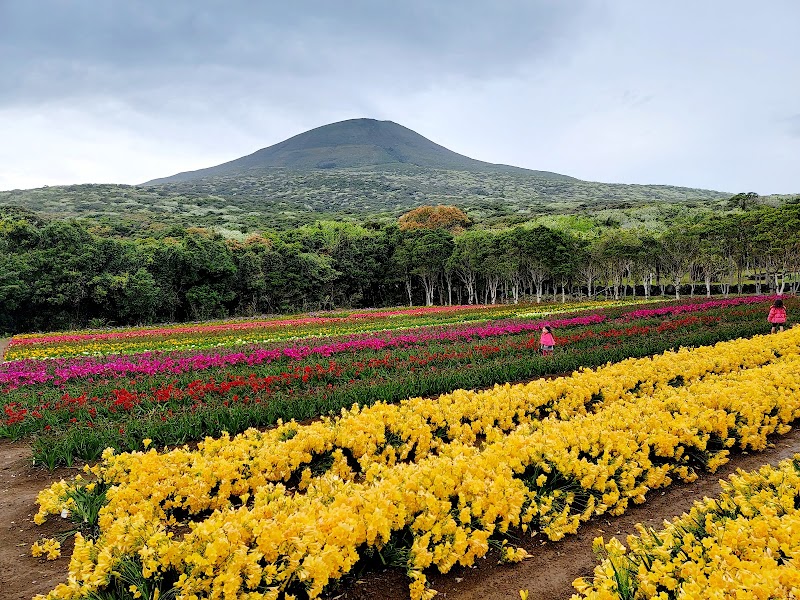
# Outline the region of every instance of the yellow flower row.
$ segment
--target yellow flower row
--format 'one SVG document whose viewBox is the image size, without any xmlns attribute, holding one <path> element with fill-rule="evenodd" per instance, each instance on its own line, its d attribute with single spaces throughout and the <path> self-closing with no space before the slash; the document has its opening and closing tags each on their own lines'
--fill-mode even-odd
<svg viewBox="0 0 800 600">
<path fill-rule="evenodd" d="M 595 370 L 580 370 L 569 377 L 512 385 L 507 384 L 481 391 L 457 390 L 434 399 L 413 398 L 397 405 L 380 403 L 364 409 L 354 406 L 334 419 L 325 418 L 304 427 L 291 421 L 265 433 L 252 429 L 231 440 L 228 436 L 207 439 L 195 450 L 180 448 L 168 453 L 124 454 L 106 460 L 94 468 L 94 474 L 110 484 L 124 485 L 125 498 L 119 506 L 147 503 L 162 509 L 153 517 L 167 520 L 169 512 L 178 508 L 191 514 L 229 506 L 230 497 L 251 494 L 267 482 L 290 482 L 299 477 L 298 486 L 303 490 L 312 479 L 310 464 L 328 454 L 339 476 L 350 479 L 368 470 L 373 463 L 392 464 L 398 461 L 419 460 L 435 452 L 451 440 L 469 444 L 486 439 L 491 441 L 520 425 L 550 414 L 562 420 L 586 413 L 586 405 L 600 398 L 606 406 L 619 400 L 634 390 L 636 394 L 649 394 L 680 378 L 687 384 L 710 373 L 724 373 L 764 364 L 775 358 L 775 353 L 787 355 L 800 352 L 796 344 L 781 336 L 727 341 L 710 347 L 666 353 L 650 358 L 630 359 Z M 64 509 L 60 498 L 67 498 L 67 486 L 62 481 L 41 494 L 38 520 Z"/>
<path fill-rule="evenodd" d="M 637 524 L 638 536 L 628 536 L 629 551 L 615 538 L 607 543 L 601 538 L 595 539 L 595 550 L 606 557 L 595 570 L 593 580 L 577 579 L 574 584 L 579 593 L 572 600 L 594 600 L 672 598 L 707 600 L 734 598 L 800 598 L 800 454 L 776 467 L 767 466 L 749 473 L 741 472 L 722 483 L 723 490 L 718 498 L 697 502 L 689 513 L 675 519 L 659 532 Z"/>
<path fill-rule="evenodd" d="M 664 297 L 652 297 L 650 298 L 638 297 L 621 300 L 595 301 L 590 301 L 580 302 L 579 306 L 581 310 L 587 310 L 603 308 L 609 308 L 622 306 L 643 305 L 664 302 Z M 519 318 L 537 318 L 576 310 L 576 305 L 572 303 L 560 305 L 560 308 L 551 308 L 544 304 L 541 309 L 522 313 L 515 315 Z"/>
<path fill-rule="evenodd" d="M 350 411 L 340 419 L 302 428 L 290 423 L 268 434 L 251 433 L 229 440 L 207 440 L 200 450 L 109 456 L 95 472 L 111 484 L 100 518 L 101 537 L 95 542 L 77 538 L 68 583 L 57 587 L 48 598 L 79 598 L 110 583 L 114 567 L 126 556 L 138 556 L 145 578 L 176 573 L 178 598 L 276 598 L 300 588 L 315 598 L 327 583 L 351 569 L 365 545 L 380 552 L 403 531 L 413 540 L 408 551 L 412 598 L 427 597 L 421 570 L 433 565 L 445 573 L 456 563 L 467 565 L 486 553 L 490 537 L 514 527 L 532 527 L 557 540 L 594 514 L 622 512 L 630 501 L 643 502 L 647 490 L 669 484 L 673 476 L 691 481 L 696 467 L 712 469 L 726 460 L 727 448 L 738 439 L 744 447 L 761 448 L 768 433 L 786 431 L 786 424 L 800 416 L 800 329 L 780 335 L 741 340 L 603 367 L 554 381 L 503 387 L 481 393 L 460 392 L 442 397 L 442 409 L 434 401 L 411 400 L 396 409 L 410 422 L 387 421 L 386 407 Z M 294 466 L 310 462 L 311 431 L 326 435 L 324 426 L 331 427 L 342 442 L 331 454 L 331 466 L 323 476 L 301 478 L 306 493 L 292 493 L 275 480 L 296 474 Z M 297 456 L 280 465 L 264 439 L 274 445 L 298 439 Z M 474 413 L 474 421 L 437 420 L 458 404 L 460 397 Z M 192 521 L 184 537 L 172 535 L 181 523 L 176 515 L 214 510 L 206 519 Z M 552 416 L 537 422 L 524 407 L 546 406 L 551 401 L 557 409 Z M 40 517 L 61 510 L 54 493 L 43 496 Z M 431 436 L 432 424 L 447 423 L 448 442 Z M 604 401 L 587 414 L 582 405 L 601 389 Z M 385 445 L 387 428 L 402 440 L 398 447 Z M 420 454 L 411 462 L 401 462 L 403 446 Z M 514 407 L 500 423 L 500 405 L 507 402 Z M 358 459 L 361 473 L 355 478 L 352 460 Z M 312 452 L 334 447 L 325 441 Z M 482 409 L 493 416 L 482 421 Z"/>
</svg>

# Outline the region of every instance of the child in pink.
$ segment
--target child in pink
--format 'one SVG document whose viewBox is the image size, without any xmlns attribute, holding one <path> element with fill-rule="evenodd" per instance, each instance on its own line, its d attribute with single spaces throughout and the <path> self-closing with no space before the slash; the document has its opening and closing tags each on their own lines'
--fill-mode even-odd
<svg viewBox="0 0 800 600">
<path fill-rule="evenodd" d="M 543 355 L 549 355 L 553 353 L 555 343 L 553 334 L 552 333 L 552 329 L 548 326 L 543 326 L 541 332 L 540 341 L 539 339 L 541 350 Z"/>
<path fill-rule="evenodd" d="M 779 298 L 774 301 L 773 305 L 770 309 L 767 320 L 772 325 L 771 329 L 771 333 L 775 333 L 776 327 L 779 326 L 780 332 L 784 332 L 784 326 L 786 322 L 786 310 L 781 299 Z"/>
</svg>

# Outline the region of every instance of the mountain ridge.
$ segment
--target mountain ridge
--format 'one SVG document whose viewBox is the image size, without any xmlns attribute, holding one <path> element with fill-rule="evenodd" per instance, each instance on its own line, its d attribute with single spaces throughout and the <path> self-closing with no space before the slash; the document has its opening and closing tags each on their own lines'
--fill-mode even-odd
<svg viewBox="0 0 800 600">
<path fill-rule="evenodd" d="M 84 217 L 123 231 L 171 225 L 208 227 L 231 233 L 284 229 L 328 219 L 378 223 L 394 222 L 404 212 L 420 206 L 442 204 L 459 206 L 474 222 L 496 227 L 562 216 L 568 220 L 580 214 L 600 224 L 656 229 L 681 215 L 730 210 L 730 193 L 667 185 L 617 184 L 586 181 L 559 174 L 485 162 L 460 155 L 396 123 L 371 119 L 352 119 L 319 127 L 227 163 L 155 180 L 137 186 L 86 184 L 0 192 L 0 205 L 9 204 L 61 218 Z"/>
<path fill-rule="evenodd" d="M 414 131 L 392 121 L 358 118 L 331 123 L 306 131 L 242 157 L 214 166 L 151 180 L 141 185 L 159 185 L 167 183 L 187 182 L 209 177 L 254 174 L 282 169 L 292 171 L 317 171 L 351 169 L 382 171 L 415 167 L 475 172 L 494 172 L 518 174 L 560 181 L 579 181 L 575 178 L 556 173 L 482 161 L 462 155 L 436 143 Z"/>
</svg>

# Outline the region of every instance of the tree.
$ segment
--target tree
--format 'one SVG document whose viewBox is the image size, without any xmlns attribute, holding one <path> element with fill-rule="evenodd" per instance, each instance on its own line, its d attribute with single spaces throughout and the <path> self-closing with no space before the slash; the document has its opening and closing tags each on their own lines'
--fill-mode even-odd
<svg viewBox="0 0 800 600">
<path fill-rule="evenodd" d="M 34 276 L 22 255 L 6 253 L 0 253 L 0 331 L 16 331 L 19 325 L 25 323 L 27 317 L 25 307 L 29 306 L 31 293 L 29 282 Z"/>
<path fill-rule="evenodd" d="M 788 204 L 777 209 L 760 209 L 752 212 L 749 221 L 756 257 L 765 270 L 765 274 L 771 291 L 778 294 L 784 294 L 787 282 L 792 278 L 792 273 L 796 273 L 800 249 L 800 204 Z"/>
<path fill-rule="evenodd" d="M 527 282 L 531 291 L 535 291 L 537 303 L 541 302 L 544 291 L 544 282 L 551 277 L 557 264 L 559 254 L 564 242 L 562 234 L 543 226 L 534 227 L 517 227 L 503 235 L 504 244 L 507 260 L 513 261 L 511 269 L 518 269 Z"/>
<path fill-rule="evenodd" d="M 448 261 L 448 269 L 452 270 L 464 286 L 467 293 L 467 303 L 471 305 L 478 303 L 478 278 L 490 247 L 494 242 L 494 235 L 488 232 L 479 230 L 465 232 L 454 239 L 454 251 Z"/>
<path fill-rule="evenodd" d="M 634 276 L 633 281 L 635 296 L 635 289 L 636 281 L 642 281 L 645 298 L 650 299 L 652 287 L 658 270 L 659 252 L 659 247 L 658 240 L 649 232 L 642 231 L 637 234 L 640 242 L 640 246 L 632 267 Z"/>
<path fill-rule="evenodd" d="M 587 287 L 587 296 L 591 299 L 597 292 L 594 284 L 598 279 L 602 271 L 601 266 L 601 259 L 599 247 L 599 238 L 590 241 L 582 240 L 578 243 L 577 255 L 578 272 Z"/>
<path fill-rule="evenodd" d="M 86 304 L 90 294 L 89 282 L 104 269 L 106 261 L 97 240 L 84 228 L 75 221 L 51 223 L 41 230 L 40 247 L 27 255 L 39 276 L 31 282 L 31 298 L 34 310 L 38 313 L 33 320 L 52 320 L 59 327 L 79 326 L 89 317 Z"/>
<path fill-rule="evenodd" d="M 411 210 L 400 217 L 398 223 L 401 230 L 405 231 L 417 229 L 444 229 L 453 234 L 457 234 L 461 232 L 471 224 L 469 217 L 460 209 L 454 206 L 443 205 L 424 206 Z"/>
<path fill-rule="evenodd" d="M 608 279 L 615 300 L 620 298 L 620 291 L 624 285 L 627 290 L 626 276 L 631 278 L 642 253 L 642 242 L 634 231 L 628 230 L 606 232 L 597 242 L 597 248 L 600 260 Z M 635 279 L 632 285 L 636 285 Z"/>
<path fill-rule="evenodd" d="M 757 204 L 759 198 L 759 194 L 752 192 L 745 193 L 739 193 L 732 197 L 727 202 L 728 206 L 732 208 L 739 208 L 740 210 L 745 211 L 753 207 Z"/>
<path fill-rule="evenodd" d="M 727 296 L 734 279 L 736 270 L 735 249 L 732 234 L 732 220 L 728 217 L 712 215 L 697 226 L 699 241 L 697 263 L 706 288 L 706 296 L 710 298 L 712 290 L 711 285 L 714 280 L 719 281 L 723 294 Z"/>
<path fill-rule="evenodd" d="M 502 258 L 500 273 L 510 284 L 511 294 L 515 304 L 519 302 L 520 293 L 523 286 L 529 257 L 526 253 L 532 250 L 527 247 L 525 231 L 521 228 L 517 228 L 499 233 L 499 246 Z"/>
<path fill-rule="evenodd" d="M 259 236 L 252 236 L 243 244 L 235 244 L 231 246 L 233 259 L 236 266 L 236 281 L 235 288 L 238 301 L 237 312 L 240 314 L 255 315 L 264 309 L 264 301 L 266 289 L 266 283 L 263 259 L 263 253 L 268 252 L 269 241 Z"/>
<path fill-rule="evenodd" d="M 552 257 L 553 261 L 552 272 L 554 283 L 559 285 L 561 290 L 561 302 L 566 303 L 566 288 L 573 280 L 579 265 L 578 260 L 579 256 L 578 251 L 577 240 L 567 232 L 555 231 L 557 242 Z"/>
<path fill-rule="evenodd" d="M 500 282 L 505 269 L 505 256 L 500 247 L 499 238 L 499 234 L 490 234 L 486 240 L 488 243 L 484 248 L 479 273 L 482 277 L 484 281 L 484 304 L 496 304 L 497 300 L 497 293 Z"/>
<path fill-rule="evenodd" d="M 660 240 L 661 252 L 661 260 L 665 270 L 671 277 L 674 287 L 676 300 L 680 298 L 680 287 L 682 279 L 689 271 L 693 261 L 697 256 L 699 240 L 693 232 L 688 232 L 682 228 L 675 227 L 666 231 Z"/>
<path fill-rule="evenodd" d="M 414 275 L 418 277 L 423 285 L 426 306 L 432 305 L 435 288 L 439 277 L 442 273 L 453 251 L 454 243 L 452 234 L 442 229 L 418 229 L 405 232 L 396 254 L 396 259 L 408 275 Z M 410 304 L 411 300 L 410 283 L 407 283 Z M 407 282 L 411 281 L 407 277 Z"/>
</svg>

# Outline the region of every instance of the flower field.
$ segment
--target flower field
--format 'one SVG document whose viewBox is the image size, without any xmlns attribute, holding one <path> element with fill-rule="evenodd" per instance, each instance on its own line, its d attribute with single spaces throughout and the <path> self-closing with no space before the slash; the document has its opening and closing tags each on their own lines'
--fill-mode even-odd
<svg viewBox="0 0 800 600">
<path fill-rule="evenodd" d="M 572 305 L 541 305 L 437 306 L 387 311 L 360 311 L 349 313 L 332 313 L 339 316 L 308 316 L 267 320 L 236 321 L 171 327 L 122 329 L 108 332 L 82 332 L 46 334 L 29 334 L 14 336 L 4 358 L 9 361 L 79 356 L 113 355 L 185 349 L 200 349 L 270 343 L 278 341 L 416 328 L 454 323 L 459 324 L 484 321 L 497 321 L 513 318 L 527 319 L 543 317 L 551 318 L 561 313 L 575 311 Z M 766 302 L 767 297 L 736 297 L 728 299 L 703 302 L 674 306 L 670 305 L 656 309 L 641 309 L 630 312 L 629 318 L 634 319 L 696 311 L 698 306 L 704 309 Z M 630 301 L 582 303 L 582 312 L 621 306 L 642 305 L 644 300 Z"/>
<path fill-rule="evenodd" d="M 514 317 L 532 318 L 557 314 L 574 310 L 570 305 L 528 305 L 433 306 L 391 310 L 340 312 L 322 315 L 256 320 L 233 321 L 164 327 L 131 328 L 104 332 L 100 331 L 45 334 L 28 334 L 15 336 L 6 352 L 6 360 L 55 358 L 59 357 L 137 353 L 157 350 L 204 349 L 218 347 L 268 343 L 282 340 L 402 329 L 423 326 L 498 320 Z M 638 302 L 599 302 L 582 304 L 585 308 L 608 307 L 642 303 Z M 737 302 L 745 299 L 732 299 Z"/>
<path fill-rule="evenodd" d="M 505 561 L 520 561 L 526 554 L 508 543 L 510 532 L 540 533 L 556 541 L 595 515 L 623 513 L 630 503 L 646 502 L 648 491 L 670 485 L 673 480 L 692 481 L 700 469 L 714 471 L 732 451 L 764 449 L 768 435 L 785 433 L 800 415 L 800 328 L 769 336 L 740 337 L 765 328 L 763 304 L 682 309 L 676 313 L 629 316 L 624 310 L 597 323 L 562 329 L 581 350 L 563 350 L 563 360 L 642 353 L 656 356 L 622 360 L 562 377 L 476 391 L 458 389 L 434 398 L 413 398 L 393 404 L 372 401 L 308 423 L 284 422 L 267 431 L 250 430 L 159 453 L 144 439 L 145 449 L 125 454 L 107 450 L 86 479 L 58 483 L 40 493 L 37 523 L 57 514 L 71 515 L 79 527 L 67 582 L 53 589 L 48 598 L 124 597 L 255 598 L 317 597 L 346 573 L 371 564 L 399 566 L 409 573 L 411 598 L 430 598 L 434 592 L 426 587 L 426 568 L 447 572 L 455 565 L 470 565 L 496 545 Z M 700 345 L 657 355 L 643 340 L 662 340 L 667 346 Z M 686 344 L 686 340 L 718 338 L 735 338 L 712 345 Z M 43 384 L 24 384 L 6 392 L 12 395 Z M 36 550 L 43 553 L 58 551 L 45 541 Z M 501 358 L 524 353 L 518 344 Z M 756 523 L 753 530 L 763 539 L 764 527 Z"/>
<path fill-rule="evenodd" d="M 460 388 L 477 388 L 544 375 L 569 373 L 581 367 L 658 353 L 679 346 L 697 346 L 764 332 L 764 314 L 771 299 L 750 297 L 651 307 L 623 305 L 597 307 L 577 313 L 559 313 L 535 319 L 508 316 L 524 314 L 532 307 L 493 307 L 484 312 L 474 307 L 438 307 L 432 310 L 361 313 L 340 317 L 335 326 L 315 323 L 313 337 L 209 349 L 133 352 L 145 343 L 171 344 L 161 329 L 116 331 L 98 335 L 116 336 L 130 354 L 11 360 L 0 365 L 3 408 L 0 436 L 15 439 L 34 435 L 34 458 L 52 468 L 79 458 L 95 461 L 108 445 L 119 451 L 139 449 L 145 437 L 159 446 L 180 444 L 226 431 L 232 434 L 293 419 L 302 420 L 336 412 L 355 403 L 364 406 L 380 401 L 397 402 L 408 397 L 436 395 Z M 79 351 L 82 344 L 92 346 L 86 333 L 17 338 L 9 350 L 30 352 Z M 190 334 L 179 328 L 170 335 L 201 347 L 219 343 L 223 336 L 217 324 L 210 334 L 200 327 Z M 557 353 L 546 358 L 538 353 L 537 332 L 545 321 L 556 328 Z M 403 329 L 385 329 L 385 319 L 399 318 L 416 326 Z M 344 326 L 361 328 L 359 333 L 342 333 Z M 292 333 L 283 319 L 284 334 Z M 432 326 L 433 318 L 446 321 Z M 457 316 L 465 322 L 448 322 Z"/>
<path fill-rule="evenodd" d="M 639 535 L 628 537 L 628 550 L 615 538 L 606 544 L 601 537 L 595 541 L 596 549 L 606 559 L 597 567 L 592 581 L 577 580 L 574 585 L 580 592 L 573 600 L 621 599 L 628 600 L 661 597 L 677 597 L 689 599 L 754 598 L 796 598 L 800 593 L 800 454 L 792 460 L 786 460 L 777 467 L 766 467 L 754 472 L 741 472 L 722 484 L 723 490 L 719 497 L 696 503 L 689 513 L 675 519 L 660 531 L 638 525 Z"/>
</svg>

